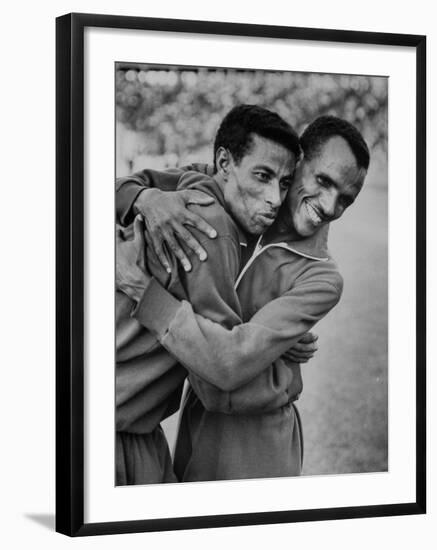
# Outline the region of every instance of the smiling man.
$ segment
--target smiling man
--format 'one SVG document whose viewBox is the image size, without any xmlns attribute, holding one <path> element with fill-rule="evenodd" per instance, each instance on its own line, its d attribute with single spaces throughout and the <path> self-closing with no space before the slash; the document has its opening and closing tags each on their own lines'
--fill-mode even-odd
<svg viewBox="0 0 437 550">
<path fill-rule="evenodd" d="M 346 121 L 332 117 L 320 117 L 311 124 L 301 137 L 301 146 L 304 152 L 304 158 L 297 169 L 294 183 L 287 198 L 286 207 L 291 214 L 289 225 L 297 238 L 304 238 L 312 235 L 322 226 L 341 217 L 345 209 L 354 202 L 363 185 L 369 162 L 369 155 L 367 147 L 356 129 Z"/>
<path fill-rule="evenodd" d="M 341 216 L 356 198 L 363 184 L 369 161 L 369 151 L 360 133 L 349 123 L 335 117 L 320 117 L 310 125 L 300 138 L 304 156 L 297 168 L 294 181 L 274 223 L 269 224 L 270 213 L 263 210 L 257 220 L 265 225 L 265 231 L 244 258 L 236 285 L 243 323 L 229 328 L 198 315 L 191 305 L 170 295 L 153 279 L 144 276 L 143 291 L 134 297 L 139 303 L 135 317 L 156 336 L 164 347 L 181 361 L 191 373 L 203 369 L 201 378 L 190 377 L 191 387 L 184 403 L 175 456 L 175 469 L 180 479 L 186 481 L 286 476 L 300 475 L 302 466 L 302 439 L 299 418 L 294 403 L 302 390 L 300 365 L 291 361 L 290 376 L 285 393 L 283 380 L 273 377 L 266 365 L 280 366 L 287 358 L 285 353 L 320 319 L 336 305 L 342 293 L 342 279 L 327 249 L 328 224 Z M 153 212 L 169 210 L 174 211 L 176 233 L 182 238 L 179 227 L 185 224 L 186 212 L 176 207 L 179 193 L 162 193 L 156 190 L 144 190 L 152 183 L 147 170 L 134 181 L 128 179 L 120 185 L 118 193 L 118 213 L 142 212 L 147 220 L 153 218 Z M 268 171 L 257 165 L 245 166 L 237 161 L 227 164 L 235 189 L 245 181 L 268 179 Z M 276 402 L 267 406 L 252 403 L 252 397 L 273 386 L 278 388 Z M 124 287 L 129 294 L 129 277 L 141 280 L 133 258 Z M 191 247 L 204 257 L 204 250 L 189 240 Z M 245 208 L 245 200 L 232 209 Z M 190 213 L 190 226 L 194 223 Z"/>
</svg>

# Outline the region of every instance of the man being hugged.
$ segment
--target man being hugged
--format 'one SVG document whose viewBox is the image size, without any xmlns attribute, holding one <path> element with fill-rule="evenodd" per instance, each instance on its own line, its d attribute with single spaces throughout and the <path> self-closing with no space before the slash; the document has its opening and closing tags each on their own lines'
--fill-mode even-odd
<svg viewBox="0 0 437 550">
<path fill-rule="evenodd" d="M 218 232 L 214 240 L 205 238 L 202 243 L 208 256 L 207 263 L 192 259 L 193 267 L 188 271 L 181 269 L 173 255 L 164 269 L 153 248 L 146 245 L 143 224 L 138 218 L 125 229 L 117 227 L 116 358 L 116 480 L 118 485 L 167 482 L 176 481 L 167 443 L 159 423 L 178 408 L 182 384 L 187 372 L 159 340 L 162 335 L 147 329 L 140 322 L 146 313 L 164 322 L 173 316 L 173 302 L 161 302 L 160 294 L 152 289 L 154 284 L 178 304 L 182 300 L 219 327 L 228 330 L 243 323 L 242 311 L 234 286 L 242 264 L 242 255 L 250 237 L 264 232 L 273 222 L 289 188 L 300 151 L 298 138 L 294 130 L 277 115 L 259 107 L 250 106 L 229 114 L 221 125 L 227 136 L 235 134 L 234 129 L 244 128 L 242 137 L 232 143 L 223 143 L 216 151 L 216 173 L 213 177 L 189 171 L 166 174 L 154 173 L 156 183 L 163 187 L 174 180 L 174 186 L 196 190 L 203 199 L 203 214 Z M 199 362 L 189 371 L 192 385 L 198 385 L 198 392 L 207 401 L 221 389 L 230 390 L 249 381 L 270 365 L 270 358 L 252 365 L 249 356 L 247 367 L 237 381 L 215 369 L 213 356 L 207 363 Z M 262 386 L 262 394 L 252 394 L 252 407 L 277 407 L 279 388 Z M 282 402 L 292 376 L 292 367 L 285 362 L 272 368 L 281 379 Z M 143 297 L 145 270 L 154 276 L 152 285 Z M 125 189 L 139 182 L 132 178 L 124 181 Z M 134 301 L 140 301 L 132 317 Z M 130 264 L 132 250 L 136 256 Z M 191 344 L 186 341 L 187 352 Z"/>
<path fill-rule="evenodd" d="M 215 168 L 195 167 L 205 173 L 177 171 L 158 173 L 146 170 L 131 178 L 120 180 L 118 188 L 118 212 L 122 219 L 139 211 L 143 213 L 151 235 L 155 230 L 151 221 L 160 208 L 177 211 L 178 193 L 164 193 L 147 187 L 154 186 L 169 190 L 171 177 L 181 190 L 201 182 L 215 182 L 223 191 L 224 203 L 246 238 L 246 245 L 240 261 L 241 271 L 236 282 L 241 322 L 231 326 L 215 321 L 211 315 L 202 316 L 195 306 L 166 291 L 156 279 L 144 275 L 141 284 L 141 270 L 135 267 L 135 252 L 124 256 L 132 270 L 122 276 L 125 291 L 139 302 L 135 316 L 189 371 L 190 389 L 184 402 L 175 457 L 175 472 L 184 481 L 288 476 L 300 474 L 302 465 L 302 445 L 300 425 L 294 402 L 302 390 L 300 367 L 295 354 L 302 336 L 337 303 L 341 295 L 342 279 L 327 249 L 328 224 L 341 216 L 361 190 L 369 162 L 368 149 L 359 132 L 347 122 L 334 117 L 320 117 L 308 127 L 301 139 L 304 157 L 298 166 L 293 183 L 274 223 L 274 219 L 285 194 L 286 170 L 279 170 L 289 162 L 275 153 L 275 170 L 266 162 L 273 134 L 268 137 L 243 123 L 253 106 L 240 106 L 228 114 L 218 132 L 214 147 Z M 256 189 L 270 188 L 273 182 L 277 191 L 261 204 L 255 205 Z M 178 251 L 173 241 L 170 245 L 179 257 L 188 251 Z M 226 271 L 216 264 L 222 279 L 226 279 Z M 251 236 L 258 233 L 262 236 L 254 243 Z M 209 250 L 204 250 L 208 255 L 207 265 L 213 259 Z M 211 242 L 207 239 L 200 242 L 205 248 Z M 200 249 L 191 239 L 191 247 Z"/>
</svg>

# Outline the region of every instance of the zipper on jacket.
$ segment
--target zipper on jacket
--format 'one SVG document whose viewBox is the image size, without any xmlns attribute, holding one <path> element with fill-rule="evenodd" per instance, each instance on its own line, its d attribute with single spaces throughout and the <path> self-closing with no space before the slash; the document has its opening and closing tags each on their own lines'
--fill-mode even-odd
<svg viewBox="0 0 437 550">
<path fill-rule="evenodd" d="M 244 267 L 240 273 L 235 283 L 234 288 L 237 289 L 240 282 L 243 277 L 256 258 L 263 252 L 269 248 L 275 247 L 282 248 L 288 251 L 309 259 L 319 261 L 326 261 L 330 258 L 320 258 L 302 253 L 294 249 L 289 246 L 284 242 L 280 243 L 274 243 L 268 244 L 263 247 L 261 243 L 263 235 L 261 235 L 256 243 L 254 251 Z"/>
<path fill-rule="evenodd" d="M 237 279 L 234 285 L 234 287 L 236 290 L 243 276 L 246 272 L 248 268 L 251 264 L 257 255 L 261 252 L 262 248 L 261 242 L 262 238 L 261 234 L 256 244 L 254 250 L 252 254 L 237 278 Z"/>
</svg>

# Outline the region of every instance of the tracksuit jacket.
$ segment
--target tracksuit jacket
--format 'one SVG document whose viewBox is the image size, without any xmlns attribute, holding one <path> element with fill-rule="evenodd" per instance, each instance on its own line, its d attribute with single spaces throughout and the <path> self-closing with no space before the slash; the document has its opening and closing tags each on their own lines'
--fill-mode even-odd
<svg viewBox="0 0 437 550">
<path fill-rule="evenodd" d="M 242 256 L 235 255 L 241 264 L 235 268 L 228 257 L 228 266 L 214 261 L 213 240 L 202 238 L 202 245 L 208 247 L 208 259 L 202 266 L 210 265 L 212 279 L 220 279 L 219 284 L 235 280 L 235 293 L 238 303 L 230 306 L 238 318 L 217 320 L 213 309 L 207 314 L 198 309 L 193 301 L 184 300 L 152 278 L 135 312 L 135 319 L 155 336 L 163 346 L 185 366 L 189 373 L 190 388 L 184 401 L 176 448 L 174 467 L 178 478 L 184 481 L 288 476 L 300 474 L 302 463 L 302 441 L 300 423 L 293 403 L 302 391 L 300 366 L 280 357 L 338 302 L 342 291 L 342 279 L 334 262 L 327 252 L 327 226 L 323 227 L 311 237 L 293 242 L 279 227 L 269 233 L 268 240 L 261 237 L 252 255 L 241 270 Z M 180 188 L 202 188 L 225 207 L 221 191 L 215 180 L 206 173 L 177 170 L 162 172 L 147 170 L 117 181 L 117 213 L 120 223 L 130 222 L 132 204 L 144 187 L 155 186 L 165 190 Z M 212 281 L 198 281 L 208 291 Z M 196 170 L 209 171 L 204 166 L 195 166 Z M 211 224 L 221 231 L 209 217 L 205 216 Z M 238 239 L 245 245 L 240 231 Z M 202 216 L 209 209 L 202 207 Z"/>
<path fill-rule="evenodd" d="M 135 303 L 125 294 L 117 289 L 116 296 L 116 485 L 176 482 L 167 442 L 160 426 L 160 422 L 179 408 L 181 390 L 186 371 L 170 353 L 159 343 L 158 339 L 132 316 Z M 194 181 L 193 187 L 210 193 L 217 201 L 201 211 L 218 230 L 218 237 L 212 241 L 198 234 L 210 256 L 209 262 L 200 263 L 197 258 L 192 258 L 193 268 L 187 275 L 173 259 L 173 269 L 170 276 L 162 267 L 152 249 L 143 247 L 141 261 L 154 277 L 154 284 L 167 289 L 172 296 L 190 301 L 196 311 L 225 327 L 230 328 L 242 322 L 241 310 L 234 286 L 241 264 L 241 249 L 246 243 L 245 236 L 223 208 L 223 196 L 214 181 L 209 178 L 200 178 L 197 173 L 178 175 L 181 184 Z M 277 386 L 263 384 L 254 396 L 251 407 L 277 407 Z M 207 382 L 196 378 L 195 371 L 189 377 L 206 403 L 217 394 L 217 389 Z M 157 307 L 162 315 L 166 305 L 156 303 L 157 294 L 149 291 L 148 308 Z M 276 369 L 286 384 L 289 370 L 284 364 Z M 124 231 L 124 239 L 132 241 L 133 229 L 130 224 Z M 203 365 L 196 371 L 203 375 Z"/>
</svg>

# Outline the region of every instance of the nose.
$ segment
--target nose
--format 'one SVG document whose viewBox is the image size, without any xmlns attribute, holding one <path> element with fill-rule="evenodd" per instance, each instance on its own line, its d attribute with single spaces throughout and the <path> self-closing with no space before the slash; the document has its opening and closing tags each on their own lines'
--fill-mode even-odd
<svg viewBox="0 0 437 550">
<path fill-rule="evenodd" d="M 273 180 L 266 190 L 265 200 L 270 206 L 273 210 L 277 210 L 281 205 L 282 201 L 280 185 L 278 180 Z"/>
<path fill-rule="evenodd" d="M 327 218 L 333 218 L 335 215 L 337 204 L 337 193 L 335 189 L 331 188 L 330 189 L 326 189 L 322 196 L 319 200 L 319 203 L 323 211 L 323 215 Z"/>
</svg>

